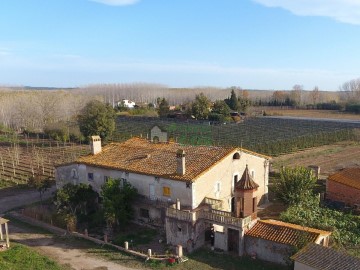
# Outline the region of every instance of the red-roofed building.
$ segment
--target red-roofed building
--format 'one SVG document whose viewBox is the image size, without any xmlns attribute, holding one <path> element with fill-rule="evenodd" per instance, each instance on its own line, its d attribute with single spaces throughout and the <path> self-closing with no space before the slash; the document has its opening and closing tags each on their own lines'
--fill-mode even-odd
<svg viewBox="0 0 360 270">
<path fill-rule="evenodd" d="M 313 243 L 325 246 L 328 246 L 330 236 L 331 232 L 320 230 L 298 225 L 275 220 L 259 220 L 250 230 L 245 233 L 245 253 L 253 257 L 263 260 L 281 264 L 287 264 L 291 255 L 293 254 L 295 248 L 299 248 L 308 243 Z"/>
<path fill-rule="evenodd" d="M 326 187 L 326 199 L 332 201 L 341 202 L 349 206 L 356 206 L 356 205 L 360 206 L 360 168 L 347 168 L 329 176 L 327 180 Z"/>
<path fill-rule="evenodd" d="M 150 140 L 139 138 L 133 138 L 121 143 L 111 143 L 102 147 L 100 137 L 93 135 L 91 144 L 92 154 L 81 157 L 74 162 L 56 167 L 56 181 L 58 189 L 68 182 L 75 184 L 83 183 L 91 185 L 95 190 L 100 191 L 102 186 L 109 177 L 129 183 L 138 190 L 139 198 L 134 206 L 136 220 L 166 227 L 167 243 L 176 245 L 181 244 L 189 250 L 203 246 L 206 241 L 206 234 L 214 227 L 215 239 L 214 243 L 215 247 L 241 255 L 243 251 L 243 236 L 247 228 L 256 221 L 257 206 L 267 201 L 268 189 L 269 157 L 243 149 L 232 147 L 204 146 L 186 145 L 164 141 L 167 137 L 162 130 L 155 126 L 150 133 Z"/>
</svg>

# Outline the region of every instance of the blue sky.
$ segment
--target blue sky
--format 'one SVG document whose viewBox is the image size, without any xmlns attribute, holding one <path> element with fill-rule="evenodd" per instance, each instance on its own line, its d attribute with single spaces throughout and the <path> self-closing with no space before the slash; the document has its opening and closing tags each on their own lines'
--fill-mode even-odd
<svg viewBox="0 0 360 270">
<path fill-rule="evenodd" d="M 336 90 L 345 81 L 360 77 L 360 1 L 354 0 L 162 0 L 1 0 L 0 8 L 0 85 L 15 85 L 73 87 L 96 83 L 120 83 L 143 82 L 164 84 L 173 87 L 217 86 L 221 87 L 238 86 L 248 89 L 291 89 L 294 84 L 303 85 L 305 89 L 312 89 L 317 86 L 322 90 Z"/>
</svg>

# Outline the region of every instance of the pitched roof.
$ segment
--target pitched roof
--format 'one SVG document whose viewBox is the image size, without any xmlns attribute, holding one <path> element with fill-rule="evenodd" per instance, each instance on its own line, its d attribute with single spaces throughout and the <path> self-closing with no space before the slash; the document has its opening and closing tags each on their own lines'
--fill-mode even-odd
<svg viewBox="0 0 360 270">
<path fill-rule="evenodd" d="M 360 168 L 346 168 L 334 174 L 333 174 L 328 177 L 328 180 L 334 181 L 345 185 L 356 188 L 356 189 L 360 189 Z"/>
<path fill-rule="evenodd" d="M 284 222 L 270 219 L 271 220 L 260 220 L 244 235 L 260 238 L 267 240 L 289 245 L 295 246 L 303 241 L 308 242 L 315 242 L 319 236 L 327 236 L 331 234 L 331 232 L 325 231 Z"/>
<path fill-rule="evenodd" d="M 333 249 L 321 246 L 313 243 L 310 243 L 293 256 L 291 258 L 297 262 L 304 264 L 318 270 L 340 270 L 338 269 L 347 270 L 353 270 L 360 269 L 360 259 L 340 252 Z"/>
<path fill-rule="evenodd" d="M 139 138 L 133 138 L 121 143 L 112 143 L 103 147 L 101 152 L 95 155 L 89 155 L 78 158 L 75 163 L 77 163 L 106 168 L 155 176 L 182 181 L 193 181 L 200 175 L 208 170 L 229 154 L 237 150 L 236 148 L 232 148 L 209 146 L 201 146 L 181 145 L 177 143 L 152 143 L 147 140 Z M 185 151 L 185 163 L 186 170 L 184 175 L 180 175 L 176 173 L 177 165 L 176 154 L 179 149 Z"/>
<path fill-rule="evenodd" d="M 243 174 L 241 178 L 236 184 L 236 189 L 246 190 L 250 190 L 255 189 L 259 187 L 259 185 L 255 183 L 249 173 L 248 166 L 247 164 Z"/>
</svg>

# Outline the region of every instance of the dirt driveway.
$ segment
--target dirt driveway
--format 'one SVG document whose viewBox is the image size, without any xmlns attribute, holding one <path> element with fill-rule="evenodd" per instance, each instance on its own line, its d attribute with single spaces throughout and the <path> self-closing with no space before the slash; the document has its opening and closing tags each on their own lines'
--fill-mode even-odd
<svg viewBox="0 0 360 270">
<path fill-rule="evenodd" d="M 24 228 L 23 226 L 17 226 L 10 222 L 9 224 L 9 228 L 11 240 L 14 240 L 20 243 L 34 248 L 42 254 L 51 258 L 60 264 L 69 266 L 70 269 L 81 270 L 133 270 L 133 268 L 129 268 L 103 259 L 98 257 L 92 256 L 87 253 L 87 249 L 65 238 L 55 236 L 51 234 L 35 232 L 28 228 Z"/>
</svg>

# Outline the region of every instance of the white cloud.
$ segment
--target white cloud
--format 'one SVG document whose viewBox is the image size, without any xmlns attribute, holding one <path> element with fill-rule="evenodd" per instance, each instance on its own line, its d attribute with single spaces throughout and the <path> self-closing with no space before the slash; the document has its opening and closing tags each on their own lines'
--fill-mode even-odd
<svg viewBox="0 0 360 270">
<path fill-rule="evenodd" d="M 360 25 L 360 0 L 252 0 L 254 1 L 268 7 L 279 7 L 288 10 L 296 15 L 303 16 L 320 16 L 329 17 L 334 19 L 340 22 Z"/>
<path fill-rule="evenodd" d="M 96 2 L 107 5 L 116 6 L 120 6 L 131 5 L 136 3 L 140 1 L 138 0 L 89 0 L 95 2 Z"/>
</svg>

